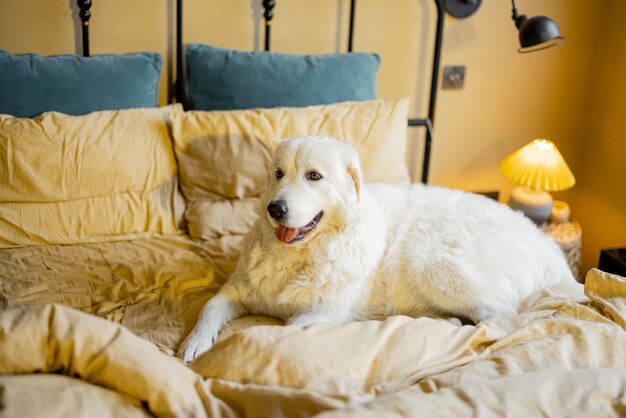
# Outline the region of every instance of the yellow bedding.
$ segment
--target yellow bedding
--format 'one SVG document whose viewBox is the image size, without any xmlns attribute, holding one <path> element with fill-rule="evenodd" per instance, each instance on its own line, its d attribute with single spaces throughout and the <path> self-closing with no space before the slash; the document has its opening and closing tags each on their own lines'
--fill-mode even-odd
<svg viewBox="0 0 626 418">
<path fill-rule="evenodd" d="M 172 114 L 177 149 L 176 159 L 163 109 L 100 112 L 75 118 L 52 113 L 29 121 L 0 116 L 0 313 L 0 417 L 141 417 L 153 415 L 166 417 L 397 416 L 626 416 L 626 279 L 592 270 L 585 285 L 557 285 L 531 296 L 517 317 L 497 319 L 475 326 L 462 326 L 459 322 L 397 316 L 381 321 L 313 325 L 304 330 L 267 317 L 245 317 L 227 324 L 213 348 L 188 366 L 171 355 L 194 325 L 200 309 L 231 273 L 262 188 L 256 168 L 252 177 L 243 174 L 247 168 L 266 167 L 268 147 L 252 143 L 262 137 L 219 136 L 221 143 L 201 139 L 208 127 L 239 126 L 252 119 L 283 121 L 284 133 L 264 139 L 271 142 L 293 131 L 289 121 L 341 131 L 353 127 L 345 138 L 371 138 L 363 168 L 367 177 L 385 181 L 408 179 L 403 165 L 404 145 L 393 147 L 397 155 L 375 151 L 389 145 L 388 132 L 406 133 L 406 102 L 369 102 L 308 109 Z M 187 231 L 200 242 L 183 235 L 176 169 L 186 196 Z M 235 151 L 250 141 L 245 160 Z"/>
<path fill-rule="evenodd" d="M 168 130 L 169 125 L 168 116 L 170 110 L 177 110 L 177 105 L 161 108 L 93 112 L 83 116 L 71 116 L 55 112 L 48 112 L 31 119 L 0 115 L 0 248 L 6 248 L 33 245 L 96 242 L 178 234 L 184 205 L 178 189 L 177 167 Z"/>
<path fill-rule="evenodd" d="M 193 327 L 197 313 L 209 297 L 215 293 L 224 279 L 214 274 L 210 255 L 205 248 L 182 236 L 102 243 L 89 243 L 69 246 L 53 245 L 6 249 L 0 254 L 0 303 L 8 307 L 34 304 L 59 303 L 119 323 L 168 352 L 178 345 L 182 334 Z"/>
<path fill-rule="evenodd" d="M 251 327 L 247 325 L 268 321 L 252 317 L 234 321 L 217 344 L 188 367 L 166 353 L 177 344 L 183 331 L 171 322 L 195 311 L 193 301 L 204 299 L 215 289 L 209 276 L 194 282 L 192 271 L 200 265 L 204 250 L 181 238 L 161 241 L 164 252 L 155 256 L 155 263 L 178 246 L 191 246 L 188 271 L 168 280 L 167 267 L 143 266 L 157 271 L 160 284 L 143 293 L 128 283 L 122 316 L 110 316 L 129 328 L 53 303 L 26 305 L 20 303 L 52 302 L 54 298 L 36 286 L 31 287 L 30 299 L 12 300 L 5 287 L 2 292 L 9 307 L 0 313 L 0 416 L 24 408 L 34 414 L 61 416 L 85 413 L 84 393 L 96 398 L 94 405 L 102 404 L 102 416 L 140 416 L 147 412 L 159 416 L 473 416 L 541 416 L 623 416 L 626 412 L 626 279 L 594 270 L 589 273 L 584 291 L 580 285 L 557 285 L 531 296 L 518 316 L 490 321 L 478 326 L 463 326 L 457 322 L 423 318 L 415 319 L 399 316 L 380 321 L 314 325 L 305 329 L 277 324 Z M 107 317 L 96 299 L 79 305 L 81 299 L 62 286 L 61 298 L 77 307 Z M 112 292 L 123 292 L 107 282 L 106 274 L 100 273 L 101 282 L 91 278 L 75 279 L 73 283 L 92 282 Z M 42 388 L 49 386 L 56 400 L 52 409 L 39 399 Z M 125 269 L 112 263 L 112 270 L 142 278 L 142 267 Z M 154 313 L 177 300 L 184 301 L 173 305 L 178 312 Z M 142 339 L 128 330 L 162 329 L 161 333 L 142 332 Z M 66 280 L 74 273 L 53 273 Z M 72 384 L 60 384 L 59 379 L 68 379 Z M 114 261 L 109 247 L 106 258 Z M 160 351 L 150 340 L 165 348 Z M 120 414 L 112 413 L 113 404 Z"/>
</svg>

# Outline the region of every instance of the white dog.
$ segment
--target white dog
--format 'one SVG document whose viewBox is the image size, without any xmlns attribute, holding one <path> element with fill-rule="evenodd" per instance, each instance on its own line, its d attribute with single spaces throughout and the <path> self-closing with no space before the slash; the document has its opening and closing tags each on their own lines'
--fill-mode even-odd
<svg viewBox="0 0 626 418">
<path fill-rule="evenodd" d="M 280 318 L 291 324 L 302 326 L 320 322 L 337 322 L 381 318 L 392 315 L 425 316 L 455 316 L 469 319 L 475 323 L 495 316 L 515 314 L 518 303 L 536 290 L 556 282 L 574 280 L 559 247 L 523 215 L 482 196 L 441 188 L 420 185 L 398 186 L 379 184 L 362 184 L 358 154 L 351 146 L 328 137 L 303 137 L 284 141 L 277 147 L 258 219 L 247 237 L 235 272 L 220 290 L 203 308 L 196 325 L 179 350 L 179 355 L 187 363 L 210 348 L 224 323 L 247 314 L 264 314 Z"/>
</svg>

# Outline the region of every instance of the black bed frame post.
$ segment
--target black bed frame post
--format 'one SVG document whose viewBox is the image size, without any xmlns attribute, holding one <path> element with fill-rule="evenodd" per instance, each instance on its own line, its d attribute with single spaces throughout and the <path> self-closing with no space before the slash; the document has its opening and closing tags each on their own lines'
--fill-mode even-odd
<svg viewBox="0 0 626 418">
<path fill-rule="evenodd" d="M 274 16 L 273 10 L 275 6 L 275 0 L 263 0 L 262 4 L 265 11 L 263 15 L 265 22 L 265 38 L 264 51 L 270 51 L 270 40 L 271 28 L 272 20 Z"/>
<path fill-rule="evenodd" d="M 434 122 L 436 100 L 437 96 L 438 82 L 443 35 L 444 19 L 444 9 L 443 0 L 435 0 L 437 11 L 437 18 L 435 42 L 430 93 L 427 124 L 427 130 L 425 139 L 422 172 L 422 182 L 426 184 L 428 180 L 430 155 L 432 142 L 432 126 Z"/>
<path fill-rule="evenodd" d="M 89 21 L 91 17 L 90 9 L 92 5 L 92 0 L 77 0 L 78 6 L 80 10 L 79 15 L 81 21 L 82 33 L 82 38 L 83 56 L 89 57 L 90 53 L 89 46 Z"/>
<path fill-rule="evenodd" d="M 356 0 L 351 0 L 350 9 L 349 31 L 348 42 L 348 52 L 352 52 L 353 50 L 353 41 L 354 37 L 353 36 L 354 32 L 355 20 L 355 16 Z"/>
<path fill-rule="evenodd" d="M 183 6 L 182 4 L 183 0 L 176 0 L 176 70 L 175 93 L 176 100 L 186 108 L 187 106 L 183 88 L 183 53 L 182 30 Z"/>
</svg>

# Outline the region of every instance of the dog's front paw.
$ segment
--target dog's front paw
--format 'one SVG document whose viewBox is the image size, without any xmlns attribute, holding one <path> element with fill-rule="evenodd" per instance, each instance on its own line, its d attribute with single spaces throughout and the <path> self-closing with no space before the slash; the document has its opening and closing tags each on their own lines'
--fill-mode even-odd
<svg viewBox="0 0 626 418">
<path fill-rule="evenodd" d="M 181 345 L 178 351 L 177 356 L 182 359 L 185 363 L 189 363 L 211 348 L 214 342 L 217 337 L 217 333 L 203 332 L 193 332 L 187 336 Z"/>
</svg>

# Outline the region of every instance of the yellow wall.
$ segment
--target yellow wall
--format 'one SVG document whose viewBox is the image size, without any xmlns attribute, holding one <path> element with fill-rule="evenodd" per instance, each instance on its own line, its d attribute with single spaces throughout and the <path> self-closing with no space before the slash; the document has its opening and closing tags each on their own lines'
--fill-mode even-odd
<svg viewBox="0 0 626 418">
<path fill-rule="evenodd" d="M 626 131 L 622 122 L 626 117 L 626 48 L 624 44 L 626 37 L 626 3 L 622 0 L 603 1 L 602 24 L 597 35 L 599 41 L 590 85 L 593 91 L 586 108 L 586 114 L 590 121 L 583 133 L 586 137 L 581 154 L 584 159 L 574 199 L 574 209 L 584 228 L 583 263 L 586 268 L 597 265 L 600 249 L 605 248 L 626 247 Z"/>
<path fill-rule="evenodd" d="M 536 137 L 545 137 L 555 142 L 576 176 L 579 184 L 569 191 L 555 194 L 555 198 L 568 201 L 572 206 L 574 216 L 582 221 L 585 239 L 584 263 L 587 268 L 595 264 L 600 247 L 626 245 L 624 172 L 626 164 L 618 164 L 626 149 L 621 132 L 613 128 L 625 110 L 626 66 L 622 42 L 626 37 L 624 21 L 626 4 L 621 0 L 604 0 L 593 2 L 586 0 L 519 0 L 519 10 L 529 15 L 545 14 L 556 20 L 567 41 L 558 47 L 531 54 L 517 54 L 517 32 L 510 17 L 510 2 L 506 0 L 485 0 L 476 14 L 467 19 L 459 20 L 446 16 L 442 65 L 463 65 L 467 66 L 465 88 L 461 90 L 440 90 L 436 113 L 435 134 L 431 164 L 431 183 L 469 190 L 501 190 L 501 200 L 506 200 L 512 186 L 499 172 L 498 165 L 503 157 Z M 435 12 L 432 0 L 358 0 L 355 50 L 379 52 L 383 61 L 379 74 L 379 97 L 411 97 L 413 117 L 425 115 L 428 95 Z M 172 56 L 174 0 L 94 0 L 91 33 L 92 53 L 149 50 Z M 74 0 L 0 0 L 0 47 L 16 53 L 30 51 L 46 54 L 73 53 L 80 51 L 77 11 Z M 273 30 L 273 51 L 299 53 L 325 53 L 343 51 L 346 44 L 349 0 L 277 0 Z M 261 0 L 185 0 L 185 42 L 199 41 L 224 47 L 248 50 L 262 48 Z M 419 163 L 423 131 L 414 130 L 411 137 L 414 154 Z M 171 65 L 165 67 L 159 103 L 167 101 L 166 84 L 173 77 Z M 419 168 L 416 164 L 415 179 L 419 179 Z"/>
</svg>

